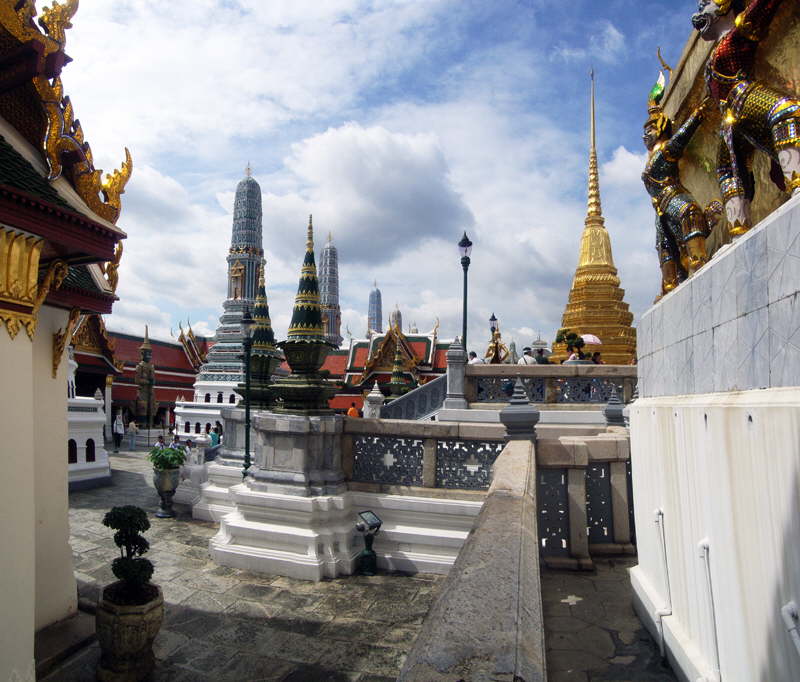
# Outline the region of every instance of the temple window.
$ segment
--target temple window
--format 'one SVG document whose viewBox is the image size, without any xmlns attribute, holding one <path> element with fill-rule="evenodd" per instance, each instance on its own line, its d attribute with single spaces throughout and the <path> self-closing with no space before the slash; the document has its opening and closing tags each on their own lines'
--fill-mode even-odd
<svg viewBox="0 0 800 682">
<path fill-rule="evenodd" d="M 94 440 L 90 438 L 86 442 L 86 462 L 95 462 L 96 459 L 95 454 L 95 444 Z"/>
<path fill-rule="evenodd" d="M 210 403 L 211 401 L 211 395 L 210 393 L 206 393 L 205 396 L 204 400 L 206 403 Z"/>
<path fill-rule="evenodd" d="M 190 433 L 191 431 L 191 425 L 189 421 L 185 422 L 185 433 Z"/>
<path fill-rule="evenodd" d="M 229 403 L 231 404 L 235 404 L 236 400 L 236 398 L 235 394 L 231 394 L 229 398 Z"/>
<path fill-rule="evenodd" d="M 200 434 L 201 430 L 201 426 L 199 422 L 195 424 L 195 434 Z"/>
<path fill-rule="evenodd" d="M 73 464 L 77 463 L 77 442 L 73 439 L 68 439 L 68 463 Z"/>
<path fill-rule="evenodd" d="M 223 393 L 221 392 L 220 391 L 217 395 L 217 403 L 223 403 Z"/>
<path fill-rule="evenodd" d="M 205 433 L 208 434 L 211 432 L 211 428 L 212 428 L 210 423 L 206 423 L 205 428 Z"/>
</svg>

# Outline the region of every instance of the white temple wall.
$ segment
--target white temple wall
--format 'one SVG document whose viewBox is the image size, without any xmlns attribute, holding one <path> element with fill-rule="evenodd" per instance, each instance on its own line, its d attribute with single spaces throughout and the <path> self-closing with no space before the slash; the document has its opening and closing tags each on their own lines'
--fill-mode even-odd
<svg viewBox="0 0 800 682">
<path fill-rule="evenodd" d="M 32 433 L 36 514 L 35 540 L 36 544 L 36 615 L 35 626 L 37 630 L 72 614 L 77 610 L 76 582 L 73 574 L 72 555 L 69 544 L 67 440 L 67 362 L 62 358 L 56 379 L 52 378 L 53 346 L 53 335 L 67 323 L 67 311 L 44 307 L 39 314 L 38 328 L 32 345 L 33 357 L 32 363 L 34 418 Z"/>
<path fill-rule="evenodd" d="M 3 324 L 0 330 L 0 367 L 3 389 L 0 393 L 0 411 L 3 435 L 0 450 L 4 464 L 0 484 L 0 517 L 5 520 L 0 526 L 0 575 L 0 680 L 34 680 L 34 654 L 33 643 L 35 600 L 35 521 L 33 436 L 34 424 L 34 396 L 32 376 L 32 344 L 25 331 L 21 330 L 12 341 Z"/>
<path fill-rule="evenodd" d="M 639 564 L 630 572 L 640 615 L 657 640 L 661 640 L 681 679 L 786 682 L 800 679 L 800 646 L 795 646 L 781 610 L 792 602 L 800 604 L 800 199 L 793 199 L 716 257 L 697 274 L 646 312 L 639 325 L 639 384 L 642 397 L 630 406 L 633 484 Z"/>
</svg>

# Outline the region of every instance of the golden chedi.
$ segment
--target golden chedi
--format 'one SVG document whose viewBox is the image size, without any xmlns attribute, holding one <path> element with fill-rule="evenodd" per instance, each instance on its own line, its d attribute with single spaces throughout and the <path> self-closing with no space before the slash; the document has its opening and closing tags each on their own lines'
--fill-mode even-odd
<svg viewBox="0 0 800 682">
<path fill-rule="evenodd" d="M 579 260 L 562 320 L 562 330 L 569 330 L 579 335 L 592 334 L 600 338 L 602 346 L 587 345 L 584 349 L 588 356 L 592 351 L 600 351 L 604 362 L 608 364 L 629 364 L 636 355 L 636 331 L 632 326 L 633 316 L 624 300 L 624 293 L 613 260 L 610 238 L 604 224 L 600 198 L 595 126 L 595 96 L 594 79 L 592 75 L 588 211 L 582 236 Z M 568 358 L 566 344 L 555 342 L 550 362 L 558 363 Z"/>
</svg>

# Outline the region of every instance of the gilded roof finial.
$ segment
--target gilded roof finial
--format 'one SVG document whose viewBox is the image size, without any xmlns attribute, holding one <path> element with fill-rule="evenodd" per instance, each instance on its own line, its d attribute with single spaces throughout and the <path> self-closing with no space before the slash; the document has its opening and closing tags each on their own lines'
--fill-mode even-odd
<svg viewBox="0 0 800 682">
<path fill-rule="evenodd" d="M 258 288 L 265 287 L 265 268 L 263 262 L 259 267 L 258 285 L 260 287 Z"/>
<path fill-rule="evenodd" d="M 308 251 L 313 251 L 314 247 L 313 236 L 313 220 L 312 215 L 309 215 L 309 221 L 307 231 L 307 242 L 306 246 Z"/>
<path fill-rule="evenodd" d="M 596 126 L 595 103 L 595 84 L 594 69 L 590 71 L 591 83 L 590 134 L 589 186 L 588 187 L 588 205 L 587 218 L 591 217 L 602 218 L 602 213 L 599 184 L 599 177 L 596 144 Z"/>
<path fill-rule="evenodd" d="M 142 345 L 141 344 L 140 349 L 145 350 L 151 350 L 152 348 L 149 338 L 149 329 L 148 325 L 145 325 L 145 333 Z"/>
<path fill-rule="evenodd" d="M 329 231 L 328 238 L 328 243 L 331 243 L 333 238 L 332 237 L 332 231 Z"/>
<path fill-rule="evenodd" d="M 252 176 L 252 167 L 249 160 L 245 169 L 245 174 L 248 178 Z"/>
</svg>

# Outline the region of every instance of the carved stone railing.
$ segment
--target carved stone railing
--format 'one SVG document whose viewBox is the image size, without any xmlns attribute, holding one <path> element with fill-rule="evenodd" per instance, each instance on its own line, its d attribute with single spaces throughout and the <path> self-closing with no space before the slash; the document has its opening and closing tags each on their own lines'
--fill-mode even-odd
<svg viewBox="0 0 800 682">
<path fill-rule="evenodd" d="M 504 446 L 505 428 L 498 424 L 475 425 L 391 420 L 347 419 L 345 423 L 342 448 L 343 467 L 350 482 L 373 487 L 404 486 L 458 490 L 487 490 L 491 479 L 491 467 Z"/>
<path fill-rule="evenodd" d="M 445 400 L 447 389 L 447 375 L 441 375 L 383 406 L 381 410 L 381 418 L 388 419 L 421 420 L 426 418 L 433 414 L 441 408 Z"/>
<path fill-rule="evenodd" d="M 506 403 L 512 396 L 515 378 L 520 376 L 530 402 L 544 404 L 592 404 L 599 405 L 608 403 L 614 387 L 623 403 L 631 402 L 637 379 L 637 368 L 633 366 L 603 365 L 467 365 L 466 370 L 465 396 L 468 403 Z"/>
</svg>

